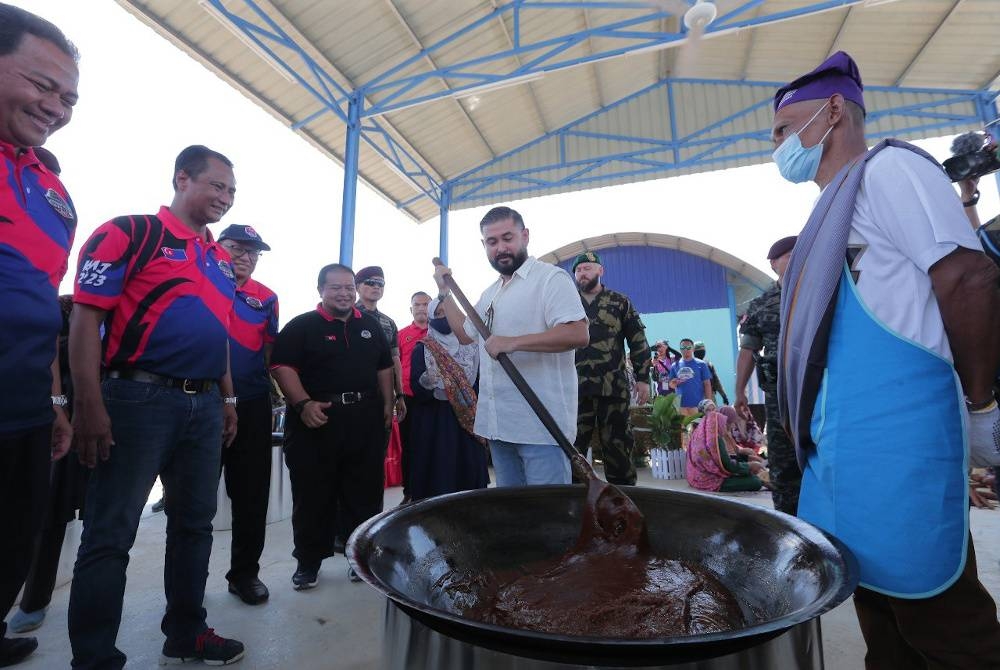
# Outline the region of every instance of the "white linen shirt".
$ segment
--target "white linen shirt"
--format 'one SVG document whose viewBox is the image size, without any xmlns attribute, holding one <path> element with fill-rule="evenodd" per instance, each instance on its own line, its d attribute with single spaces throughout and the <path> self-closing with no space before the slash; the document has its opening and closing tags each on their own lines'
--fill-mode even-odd
<svg viewBox="0 0 1000 670">
<path fill-rule="evenodd" d="M 501 277 L 484 291 L 476 306 L 476 310 L 495 335 L 512 336 L 540 333 L 560 324 L 579 321 L 587 318 L 574 282 L 566 270 L 529 257 L 504 285 Z M 522 444 L 557 444 L 497 361 L 489 356 L 471 321 L 466 319 L 465 332 L 480 343 L 480 385 L 474 432 L 484 438 Z M 578 385 L 574 350 L 558 353 L 514 352 L 508 355 L 572 444 L 576 437 Z"/>
</svg>

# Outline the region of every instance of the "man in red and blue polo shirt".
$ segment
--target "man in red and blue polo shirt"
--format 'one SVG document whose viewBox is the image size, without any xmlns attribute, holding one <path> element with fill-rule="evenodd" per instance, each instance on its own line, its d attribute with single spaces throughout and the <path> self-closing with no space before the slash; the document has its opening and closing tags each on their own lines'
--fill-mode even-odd
<svg viewBox="0 0 1000 670">
<path fill-rule="evenodd" d="M 164 586 L 167 607 L 160 626 L 166 637 L 162 651 L 166 663 L 199 660 L 217 664 L 235 662 L 245 653 L 242 643 L 217 636 L 207 625 L 203 601 L 212 544 L 212 520 L 215 514 L 221 451 L 235 436 L 237 419 L 228 359 L 228 335 L 235 290 L 235 276 L 229 252 L 213 240 L 207 226 L 220 220 L 233 203 L 236 188 L 231 161 L 203 145 L 185 148 L 175 161 L 173 202 L 154 215 L 121 216 L 100 226 L 82 247 L 77 271 L 69 349 L 75 396 L 73 422 L 80 461 L 92 468 L 82 535 L 70 597 L 69 626 L 74 668 L 123 668 L 126 657 L 115 645 L 122 610 L 128 557 L 143 508 L 158 474 L 165 488 L 167 522 Z M 105 325 L 103 348 L 99 330 Z"/>
<path fill-rule="evenodd" d="M 0 667 L 19 663 L 38 647 L 35 638 L 6 638 L 5 618 L 23 584 L 32 560 L 34 543 L 48 496 L 50 460 L 61 458 L 70 447 L 71 427 L 60 403 L 65 402 L 58 373 L 57 342 L 62 322 L 58 300 L 58 286 L 65 272 L 77 222 L 74 206 L 58 177 L 41 164 L 31 147 L 43 145 L 51 134 L 69 123 L 78 95 L 77 51 L 56 26 L 24 10 L 0 3 L 0 191 L 0 293 L 4 298 L 4 322 L 0 332 L 0 487 L 0 536 L 5 544 L 0 554 Z"/>
<path fill-rule="evenodd" d="M 237 398 L 238 431 L 233 444 L 223 452 L 222 459 L 227 492 L 232 502 L 232 524 L 231 567 L 226 576 L 229 590 L 247 604 L 256 605 L 269 599 L 268 589 L 259 578 L 259 561 L 264 546 L 271 473 L 272 424 L 271 401 L 271 382 L 268 370 L 271 349 L 278 332 L 278 298 L 270 289 L 252 278 L 260 253 L 271 250 L 251 225 L 230 225 L 219 235 L 219 242 L 230 254 L 236 279 L 236 296 L 231 317 L 229 336 L 231 373 Z"/>
</svg>

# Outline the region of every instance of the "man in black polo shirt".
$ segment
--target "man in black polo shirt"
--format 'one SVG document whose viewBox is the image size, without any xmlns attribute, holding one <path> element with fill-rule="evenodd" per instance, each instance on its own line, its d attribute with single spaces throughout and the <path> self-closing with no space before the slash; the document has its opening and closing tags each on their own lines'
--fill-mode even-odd
<svg viewBox="0 0 1000 670">
<path fill-rule="evenodd" d="M 295 317 L 279 333 L 272 352 L 271 368 L 289 406 L 285 429 L 285 453 L 292 486 L 294 553 L 298 566 L 291 580 L 297 591 L 316 586 L 321 560 L 334 555 L 333 544 L 338 509 L 345 527 L 345 538 L 362 522 L 381 510 L 385 430 L 391 425 L 394 403 L 392 358 L 378 321 L 353 307 L 356 289 L 354 272 L 344 265 L 330 264 L 320 270 L 317 287 L 322 300 L 315 310 Z M 349 575 L 353 582 L 357 578 L 350 569 Z"/>
</svg>

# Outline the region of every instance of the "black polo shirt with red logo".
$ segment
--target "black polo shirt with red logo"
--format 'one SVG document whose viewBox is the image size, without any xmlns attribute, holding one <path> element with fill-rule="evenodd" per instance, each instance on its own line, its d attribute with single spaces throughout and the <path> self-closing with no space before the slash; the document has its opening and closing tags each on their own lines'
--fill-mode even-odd
<svg viewBox="0 0 1000 670">
<path fill-rule="evenodd" d="M 383 335 L 378 321 L 354 308 L 349 318 L 345 321 L 333 317 L 319 305 L 316 310 L 297 316 L 281 329 L 274 344 L 271 357 L 271 368 L 288 367 L 296 370 L 304 389 L 312 399 L 326 400 L 336 395 L 349 392 L 378 392 L 377 372 L 394 367 L 387 342 Z"/>
</svg>

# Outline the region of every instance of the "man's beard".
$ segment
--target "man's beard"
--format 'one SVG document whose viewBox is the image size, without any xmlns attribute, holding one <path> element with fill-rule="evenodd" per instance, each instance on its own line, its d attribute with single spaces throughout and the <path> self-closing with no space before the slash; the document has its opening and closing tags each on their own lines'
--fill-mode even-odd
<svg viewBox="0 0 1000 670">
<path fill-rule="evenodd" d="M 598 284 L 600 277 L 595 277 L 589 281 L 585 280 L 578 280 L 576 283 L 580 292 L 585 293 L 590 293 L 594 291 Z"/>
<path fill-rule="evenodd" d="M 506 254 L 489 259 L 492 266 L 499 272 L 504 275 L 511 275 L 519 269 L 528 258 L 528 253 L 526 247 L 513 255 Z M 505 264 L 501 265 L 501 260 L 508 262 Z"/>
</svg>

